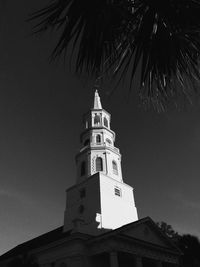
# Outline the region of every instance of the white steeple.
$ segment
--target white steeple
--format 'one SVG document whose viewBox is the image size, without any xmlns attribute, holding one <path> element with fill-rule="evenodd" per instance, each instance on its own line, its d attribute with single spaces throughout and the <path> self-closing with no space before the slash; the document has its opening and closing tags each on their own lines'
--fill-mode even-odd
<svg viewBox="0 0 200 267">
<path fill-rule="evenodd" d="M 114 146 L 115 138 L 115 134 L 110 128 L 110 123 L 111 117 L 109 113 L 102 108 L 99 95 L 96 89 L 94 100 L 94 106 L 89 112 L 85 114 L 83 119 L 84 123 L 84 130 L 81 135 L 81 143 L 82 145 L 80 151 L 76 156 L 77 170 L 77 183 L 78 183 L 86 179 L 85 178 L 94 174 L 100 170 L 101 172 L 110 177 L 119 181 L 122 181 L 121 164 L 121 155 L 119 149 Z M 94 167 L 98 161 L 101 167 L 97 168 Z"/>
<path fill-rule="evenodd" d="M 82 225 L 81 229 L 89 233 L 98 233 L 99 229 L 115 229 L 138 219 L 137 212 L 134 201 L 133 188 L 123 182 L 121 166 L 121 155 L 119 149 L 115 147 L 115 133 L 110 128 L 111 115 L 106 111 L 102 107 L 98 92 L 96 89 L 94 97 L 94 103 L 93 108 L 86 113 L 83 118 L 84 124 L 84 129 L 80 136 L 81 148 L 79 152 L 76 156 L 77 176 L 76 185 L 67 190 L 67 199 L 65 215 L 64 229 L 68 230 L 73 227 L 73 224 L 78 221 Z"/>
<path fill-rule="evenodd" d="M 98 93 L 98 89 L 97 91 L 96 89 L 94 99 L 94 104 L 93 109 L 102 109 L 101 101 Z"/>
</svg>

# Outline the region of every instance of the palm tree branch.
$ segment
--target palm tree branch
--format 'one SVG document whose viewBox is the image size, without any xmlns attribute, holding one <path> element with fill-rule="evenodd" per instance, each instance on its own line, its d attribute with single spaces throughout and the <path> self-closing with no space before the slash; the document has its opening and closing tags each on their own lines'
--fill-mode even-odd
<svg viewBox="0 0 200 267">
<path fill-rule="evenodd" d="M 54 59 L 69 50 L 70 44 L 73 40 L 72 51 L 76 51 L 76 72 L 81 73 L 86 70 L 90 74 L 104 73 L 107 71 L 115 76 L 118 76 L 120 80 L 130 72 L 130 88 L 138 68 L 140 68 L 140 88 L 141 94 L 154 102 L 159 101 L 164 102 L 179 91 L 180 94 L 187 95 L 186 89 L 190 83 L 192 88 L 196 89 L 196 84 L 200 79 L 199 65 L 200 45 L 200 1 L 194 0 L 179 0 L 175 1 L 169 0 L 87 0 L 82 1 L 76 0 L 55 0 L 53 3 L 33 14 L 31 19 L 38 21 L 34 28 L 34 32 L 43 32 L 49 29 L 54 29 L 61 32 L 58 42 L 52 54 Z"/>
</svg>

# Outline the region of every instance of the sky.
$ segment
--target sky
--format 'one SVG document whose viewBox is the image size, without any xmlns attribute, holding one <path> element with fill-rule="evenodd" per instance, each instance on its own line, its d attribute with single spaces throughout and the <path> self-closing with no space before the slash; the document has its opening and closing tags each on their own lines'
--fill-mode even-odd
<svg viewBox="0 0 200 267">
<path fill-rule="evenodd" d="M 82 115 L 89 110 L 93 102 L 94 82 L 84 75 L 79 78 L 60 61 L 49 64 L 49 56 L 56 41 L 57 35 L 50 33 L 43 36 L 31 36 L 31 24 L 26 21 L 30 13 L 45 5 L 48 1 L 34 0 L 0 0 L 0 159 L 0 255 L 19 244 L 63 225 L 65 204 L 65 189 L 75 184 L 76 175 L 75 156 L 80 147 L 79 138 L 82 129 Z M 122 168 L 124 181 L 134 187 L 136 205 L 140 218 L 150 216 L 155 222 L 164 221 L 172 225 L 174 229 L 180 233 L 189 233 L 200 237 L 200 134 L 200 107 L 197 100 L 191 107 L 158 113 L 152 110 L 145 110 L 135 99 L 134 94 L 128 95 L 126 88 L 122 85 L 110 96 L 112 85 L 107 81 L 99 90 L 103 107 L 112 115 L 111 127 L 116 133 L 116 147 L 120 148 L 122 156 Z"/>
</svg>

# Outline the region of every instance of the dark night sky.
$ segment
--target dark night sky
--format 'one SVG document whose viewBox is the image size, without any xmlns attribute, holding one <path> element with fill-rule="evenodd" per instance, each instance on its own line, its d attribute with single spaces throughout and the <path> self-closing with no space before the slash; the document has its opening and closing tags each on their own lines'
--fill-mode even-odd
<svg viewBox="0 0 200 267">
<path fill-rule="evenodd" d="M 57 227 L 63 223 L 63 219 L 65 204 L 65 189 L 75 182 L 76 171 L 74 157 L 79 148 L 79 135 L 81 131 L 82 114 L 88 110 L 92 104 L 94 90 L 91 83 L 84 78 L 78 78 L 67 70 L 61 62 L 49 64 L 48 57 L 57 36 L 49 34 L 42 37 L 30 36 L 31 30 L 31 25 L 25 21 L 30 13 L 49 1 L 33 0 L 0 0 L 2 14 L 0 33 L 0 140 L 0 254 L 16 245 Z M 122 163 L 124 180 L 135 188 L 135 196 L 140 218 L 150 216 L 156 221 L 165 220 L 181 233 L 190 233 L 200 236 L 200 196 L 199 192 L 200 184 L 200 107 L 194 106 L 186 111 L 172 111 L 160 114 L 152 111 L 146 111 L 138 106 L 133 98 L 127 101 L 127 93 L 122 87 L 110 98 L 106 97 L 110 88 L 107 83 L 100 91 L 103 107 L 112 114 L 112 128 L 117 134 L 116 146 L 120 148 L 122 155 Z"/>
</svg>

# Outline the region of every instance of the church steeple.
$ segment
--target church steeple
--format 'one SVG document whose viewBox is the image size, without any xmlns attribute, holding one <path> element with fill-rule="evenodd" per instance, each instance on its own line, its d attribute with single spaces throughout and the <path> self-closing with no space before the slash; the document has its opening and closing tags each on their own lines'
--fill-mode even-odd
<svg viewBox="0 0 200 267">
<path fill-rule="evenodd" d="M 115 134 L 110 127 L 111 115 L 105 110 L 102 107 L 98 91 L 95 91 L 93 107 L 83 116 L 84 128 L 80 136 L 81 146 L 80 150 L 76 156 L 77 179 L 76 184 L 67 190 L 67 199 L 65 215 L 64 230 L 65 231 L 79 227 L 78 231 L 85 232 L 91 234 L 99 234 L 99 230 L 115 229 L 138 219 L 137 212 L 134 201 L 133 188 L 123 182 L 121 166 L 121 155 L 119 149 L 115 147 Z"/>
<path fill-rule="evenodd" d="M 110 125 L 111 115 L 106 111 L 102 107 L 99 95 L 96 89 L 94 97 L 94 106 L 89 112 L 85 114 L 83 119 L 84 123 L 84 130 L 81 135 L 81 147 L 80 152 L 76 155 L 77 173 L 77 184 L 83 180 L 99 171 L 110 177 L 119 181 L 122 181 L 121 164 L 121 155 L 119 149 L 115 147 L 114 143 L 115 141 L 115 133 L 110 129 Z"/>
</svg>

